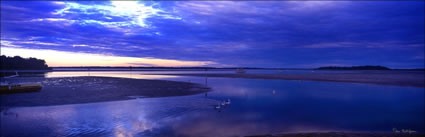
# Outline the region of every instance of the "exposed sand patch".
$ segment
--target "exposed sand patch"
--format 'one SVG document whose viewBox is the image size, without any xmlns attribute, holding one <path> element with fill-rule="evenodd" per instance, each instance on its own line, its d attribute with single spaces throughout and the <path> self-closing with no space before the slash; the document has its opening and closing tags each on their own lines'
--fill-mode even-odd
<svg viewBox="0 0 425 137">
<path fill-rule="evenodd" d="M 210 91 L 210 88 L 198 84 L 183 82 L 179 82 L 160 80 L 151 80 L 135 79 L 121 78 L 99 77 L 76 77 L 54 78 L 30 77 L 20 78 L 16 81 L 25 82 L 36 82 L 41 83 L 43 87 L 40 92 L 11 94 L 0 95 L 1 102 L 1 106 L 5 106 L 9 107 L 14 106 L 30 106 L 51 105 L 72 104 L 96 102 L 132 99 L 143 97 L 156 97 L 177 96 L 197 94 Z"/>
<path fill-rule="evenodd" d="M 425 87 L 424 80 L 424 71 L 357 71 L 350 73 L 322 73 L 300 74 L 248 74 L 250 73 L 243 74 L 227 73 L 229 74 L 218 73 L 214 73 L 204 74 L 200 73 L 182 74 L 154 74 L 157 75 L 172 75 L 185 76 L 216 77 L 239 78 L 262 79 L 292 80 L 304 80 L 319 81 L 340 82 L 363 83 L 374 84 L 387 85 L 402 86 L 421 87 L 421 88 Z"/>
</svg>

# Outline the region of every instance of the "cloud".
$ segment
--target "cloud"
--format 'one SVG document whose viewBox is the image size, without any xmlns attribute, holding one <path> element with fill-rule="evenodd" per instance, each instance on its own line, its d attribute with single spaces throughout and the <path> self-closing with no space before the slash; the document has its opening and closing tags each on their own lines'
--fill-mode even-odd
<svg viewBox="0 0 425 137">
<path fill-rule="evenodd" d="M 148 5 L 144 3 L 137 1 L 111 1 L 111 4 L 105 5 L 89 5 L 81 4 L 73 2 L 65 2 L 59 3 L 66 6 L 62 9 L 58 10 L 53 14 L 63 16 L 61 17 L 74 16 L 89 15 L 100 16 L 99 18 L 83 19 L 85 18 L 79 20 L 81 24 L 90 24 L 94 23 L 102 25 L 109 28 L 113 28 L 115 27 L 122 28 L 140 26 L 138 27 L 148 28 L 152 25 L 146 20 L 153 17 L 158 17 L 168 19 L 180 20 L 181 18 L 168 13 L 158 8 L 153 7 L 156 5 Z M 116 19 L 118 20 L 111 20 Z"/>
<path fill-rule="evenodd" d="M 150 50 L 150 48 L 138 46 L 128 46 L 124 48 L 127 48 L 125 49 L 136 50 Z"/>
<path fill-rule="evenodd" d="M 51 22 L 60 21 L 69 21 L 69 20 L 62 18 L 45 18 L 43 19 L 39 18 L 41 19 L 33 19 L 30 21 L 53 21 Z M 70 21 L 73 22 L 75 21 Z"/>
<path fill-rule="evenodd" d="M 0 43 L 2 47 L 8 47 L 19 48 L 23 46 L 16 45 L 15 46 L 12 42 L 4 40 L 1 40 Z"/>
<path fill-rule="evenodd" d="M 74 1 L 55 2 L 49 1 L 35 1 L 24 4 L 20 1 L 2 1 L 1 8 L 1 39 L 9 42 L 8 44 L 2 43 L 2 47 L 6 45 L 31 49 L 46 49 L 58 51 L 138 57 L 144 58 L 149 57 L 174 60 L 187 60 L 210 61 L 215 62 L 219 65 L 243 66 L 288 67 L 319 63 L 320 64 L 343 63 L 356 65 L 364 62 L 368 64 L 384 62 L 398 62 L 407 64 L 413 67 L 423 66 L 423 60 L 408 60 L 414 56 L 423 55 L 424 41 L 424 2 L 355 2 L 333 1 L 202 1 Z M 331 62 L 338 59 L 342 62 Z"/>
<path fill-rule="evenodd" d="M 291 6 L 290 10 L 301 12 L 313 12 L 321 10 L 324 10 L 332 8 L 339 8 L 350 4 L 352 2 L 346 1 L 290 1 L 288 2 Z"/>
<path fill-rule="evenodd" d="M 53 46 L 60 46 L 60 44 L 54 43 L 43 42 L 37 41 L 17 41 L 19 42 L 15 42 L 13 43 L 22 44 L 29 44 L 38 45 Z"/>
<path fill-rule="evenodd" d="M 75 44 L 71 46 L 74 47 L 84 47 L 94 49 L 102 49 L 113 50 L 115 49 L 107 47 L 95 46 L 91 46 L 83 44 Z"/>
<path fill-rule="evenodd" d="M 12 41 L 6 40 L 1 40 L 1 42 L 2 46 L 13 47 L 23 47 L 25 45 L 29 45 L 27 44 L 34 45 L 51 46 L 60 46 L 60 44 L 54 43 L 43 42 L 37 41 L 33 41 L 17 40 L 16 39 Z"/>
<path fill-rule="evenodd" d="M 72 47 L 88 47 L 88 45 L 80 44 L 76 44 L 72 45 Z"/>
<path fill-rule="evenodd" d="M 303 48 L 343 48 L 352 47 L 356 45 L 355 43 L 349 42 L 337 42 L 333 43 L 322 43 L 307 45 L 301 47 Z"/>
<path fill-rule="evenodd" d="M 394 49 L 399 48 L 418 48 L 423 47 L 423 44 L 419 43 L 408 43 L 397 41 L 384 41 L 380 42 L 336 42 L 324 43 L 320 43 L 308 45 L 300 46 L 300 48 L 390 48 Z"/>
</svg>

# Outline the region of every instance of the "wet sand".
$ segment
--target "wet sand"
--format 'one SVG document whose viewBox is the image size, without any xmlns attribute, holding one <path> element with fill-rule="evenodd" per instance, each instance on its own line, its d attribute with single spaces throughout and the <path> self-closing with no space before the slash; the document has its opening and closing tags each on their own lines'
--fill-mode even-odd
<svg viewBox="0 0 425 137">
<path fill-rule="evenodd" d="M 147 80 L 122 78 L 100 77 L 77 77 L 55 78 L 31 77 L 27 77 L 23 78 L 15 78 L 10 80 L 26 83 L 34 83 L 34 82 L 42 84 L 43 87 L 40 92 L 26 93 L 8 94 L 0 95 L 1 107 L 30 106 L 59 105 L 66 104 L 73 104 L 97 102 L 132 99 L 147 97 L 156 97 L 179 96 L 196 94 L 210 91 L 210 89 L 202 85 L 191 83 L 160 80 Z"/>
<path fill-rule="evenodd" d="M 381 133 L 359 133 L 339 132 L 329 132 L 327 133 L 292 133 L 273 135 L 268 135 L 250 136 L 247 137 L 424 137 L 425 135 L 424 133 Z"/>
<path fill-rule="evenodd" d="M 231 73 L 226 74 L 224 73 L 213 73 L 203 74 L 199 73 L 181 74 L 154 74 L 157 75 L 173 75 L 184 76 L 215 77 L 238 78 L 263 79 L 289 80 L 302 80 L 319 81 L 338 82 L 361 83 L 373 84 L 386 85 L 401 86 L 418 87 L 423 88 L 425 87 L 424 80 L 424 71 L 351 71 L 353 72 L 341 73 L 323 73 L 297 74 L 253 74 L 247 73 L 243 74 Z"/>
</svg>

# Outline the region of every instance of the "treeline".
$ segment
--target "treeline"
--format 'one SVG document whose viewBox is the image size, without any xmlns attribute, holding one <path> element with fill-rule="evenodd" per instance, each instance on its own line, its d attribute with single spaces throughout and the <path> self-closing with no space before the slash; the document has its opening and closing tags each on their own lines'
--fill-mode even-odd
<svg viewBox="0 0 425 137">
<path fill-rule="evenodd" d="M 45 60 L 35 58 L 29 57 L 31 58 L 23 58 L 19 56 L 9 57 L 2 55 L 0 58 L 0 69 L 3 70 L 46 70 L 50 69 L 46 63 Z"/>
<path fill-rule="evenodd" d="M 320 67 L 316 69 L 318 70 L 389 70 L 391 69 L 383 66 L 372 66 L 366 65 L 368 66 L 358 66 L 344 67 L 334 66 Z"/>
</svg>

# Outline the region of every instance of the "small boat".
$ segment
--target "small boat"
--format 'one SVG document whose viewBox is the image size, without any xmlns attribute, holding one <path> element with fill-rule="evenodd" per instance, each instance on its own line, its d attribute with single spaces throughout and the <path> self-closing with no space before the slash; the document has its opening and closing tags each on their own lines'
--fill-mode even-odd
<svg viewBox="0 0 425 137">
<path fill-rule="evenodd" d="M 0 85 L 0 94 L 6 94 L 19 93 L 36 92 L 41 90 L 42 86 L 39 84 L 17 84 L 15 85 Z"/>
<path fill-rule="evenodd" d="M 238 73 L 246 73 L 246 70 L 245 70 L 241 68 L 240 69 L 236 69 L 235 72 Z"/>
</svg>

